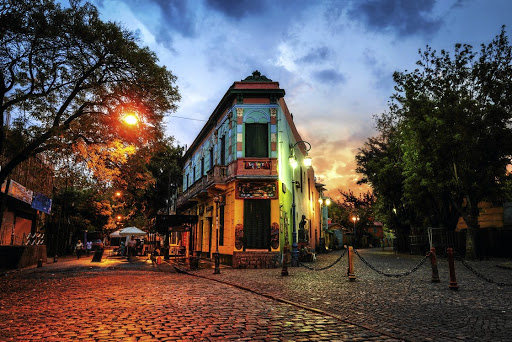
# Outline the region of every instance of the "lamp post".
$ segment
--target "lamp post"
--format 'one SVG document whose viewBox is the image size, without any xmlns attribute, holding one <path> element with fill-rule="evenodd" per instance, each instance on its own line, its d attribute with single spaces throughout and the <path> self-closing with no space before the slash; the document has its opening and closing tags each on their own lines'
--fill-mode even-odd
<svg viewBox="0 0 512 342">
<path fill-rule="evenodd" d="M 219 245 L 219 207 L 220 205 L 224 205 L 224 202 L 222 202 L 220 196 L 215 196 L 214 200 L 216 204 L 216 250 L 214 254 L 214 261 L 215 265 L 214 274 L 220 274 L 220 266 Z"/>
<path fill-rule="evenodd" d="M 354 227 L 353 231 L 355 238 L 356 241 L 354 242 L 358 243 L 357 236 L 356 225 L 356 221 L 359 221 L 360 220 L 359 216 L 353 216 L 352 219 L 354 223 Z"/>
<path fill-rule="evenodd" d="M 326 231 L 328 227 L 327 228 L 328 222 L 328 207 L 331 203 L 331 202 L 330 198 L 319 197 L 319 201 L 321 209 L 321 225 L 320 229 L 319 246 L 319 252 L 322 253 L 325 251 L 325 237 L 326 236 L 322 237 L 322 231 Z"/>
<path fill-rule="evenodd" d="M 295 155 L 295 148 L 298 144 L 302 143 L 305 147 L 306 155 L 303 160 L 304 166 L 309 168 L 311 165 L 311 159 L 308 155 L 308 152 L 311 148 L 311 144 L 306 141 L 297 141 L 291 148 L 290 154 L 289 161 L 292 167 L 292 230 L 292 248 L 291 257 L 292 255 L 291 266 L 296 268 L 298 265 L 298 261 L 299 253 L 297 239 L 296 216 L 295 191 L 294 171 L 298 164 Z"/>
</svg>

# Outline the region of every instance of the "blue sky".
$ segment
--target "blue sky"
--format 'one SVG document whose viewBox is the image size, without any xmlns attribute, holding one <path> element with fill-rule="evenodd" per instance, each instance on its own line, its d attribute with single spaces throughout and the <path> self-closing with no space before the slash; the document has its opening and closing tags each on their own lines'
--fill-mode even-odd
<svg viewBox="0 0 512 342">
<path fill-rule="evenodd" d="M 452 50 L 455 43 L 468 43 L 478 49 L 481 43 L 489 43 L 500 31 L 502 25 L 506 25 L 509 36 L 512 29 L 512 1 L 504 0 L 341 0 L 337 1 L 275 0 L 92 0 L 100 12 L 103 20 L 116 22 L 137 33 L 141 43 L 157 53 L 160 62 L 175 74 L 182 98 L 178 110 L 166 119 L 167 134 L 173 136 L 182 144 L 190 145 L 204 124 L 207 119 L 231 84 L 244 78 L 256 70 L 276 82 L 286 91 L 285 99 L 303 138 L 312 144 L 310 152 L 318 179 L 328 187 L 331 197 L 337 197 L 339 189 L 361 191 L 355 183 L 360 176 L 356 174 L 354 156 L 367 138 L 375 134 L 373 116 L 386 110 L 388 101 L 393 92 L 392 72 L 414 69 L 419 49 L 424 49 L 427 44 L 438 50 Z"/>
</svg>

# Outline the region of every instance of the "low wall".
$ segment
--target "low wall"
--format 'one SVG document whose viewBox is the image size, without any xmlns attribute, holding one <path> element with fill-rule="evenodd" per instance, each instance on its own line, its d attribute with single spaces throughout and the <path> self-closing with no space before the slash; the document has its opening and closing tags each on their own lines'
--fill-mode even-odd
<svg viewBox="0 0 512 342">
<path fill-rule="evenodd" d="M 233 252 L 233 268 L 278 268 L 280 264 L 280 259 L 281 253 L 277 252 L 248 251 L 244 252 Z"/>
<path fill-rule="evenodd" d="M 46 245 L 19 246 L 15 246 L 5 245 L 0 247 L 0 268 L 4 268 L 11 269 L 21 268 L 37 264 L 40 258 L 44 264 L 47 260 Z"/>
</svg>

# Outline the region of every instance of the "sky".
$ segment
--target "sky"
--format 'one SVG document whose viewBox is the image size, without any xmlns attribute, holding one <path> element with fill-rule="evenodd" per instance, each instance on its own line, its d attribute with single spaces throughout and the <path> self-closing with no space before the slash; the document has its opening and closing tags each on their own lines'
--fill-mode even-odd
<svg viewBox="0 0 512 342">
<path fill-rule="evenodd" d="M 509 38 L 512 31 L 512 0 L 340 0 L 336 1 L 290 0 L 92 0 L 104 21 L 114 21 L 137 34 L 141 45 L 147 46 L 158 55 L 160 65 L 164 65 L 175 75 L 182 99 L 178 104 L 178 110 L 165 119 L 167 135 L 174 136 L 181 146 L 191 144 L 229 87 L 258 70 L 267 77 L 279 83 L 286 93 L 285 100 L 303 139 L 311 144 L 310 154 L 318 181 L 325 184 L 331 197 L 339 198 L 339 189 L 360 192 L 368 190 L 355 184 L 362 177 L 355 172 L 355 155 L 369 137 L 376 135 L 374 116 L 386 111 L 390 97 L 394 92 L 392 76 L 395 71 L 414 70 L 419 51 L 428 45 L 438 51 L 442 49 L 452 51 L 455 43 L 469 44 L 478 49 L 482 43 L 489 43 L 500 31 L 502 25 L 506 25 Z"/>
</svg>

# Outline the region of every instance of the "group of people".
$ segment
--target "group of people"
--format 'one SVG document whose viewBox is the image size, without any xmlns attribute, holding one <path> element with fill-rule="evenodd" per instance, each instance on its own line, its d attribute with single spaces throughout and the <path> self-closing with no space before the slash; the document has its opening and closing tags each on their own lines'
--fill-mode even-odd
<svg viewBox="0 0 512 342">
<path fill-rule="evenodd" d="M 81 240 L 78 240 L 78 241 L 75 247 L 75 252 L 78 260 L 79 259 L 80 259 L 82 252 L 84 249 L 84 245 Z M 87 241 L 86 244 L 85 248 L 87 256 L 89 256 L 92 249 L 92 241 Z"/>
</svg>

